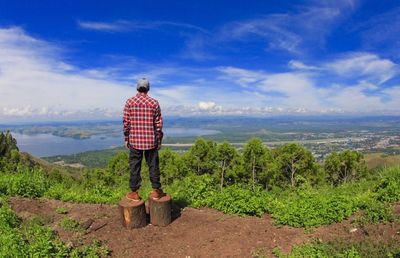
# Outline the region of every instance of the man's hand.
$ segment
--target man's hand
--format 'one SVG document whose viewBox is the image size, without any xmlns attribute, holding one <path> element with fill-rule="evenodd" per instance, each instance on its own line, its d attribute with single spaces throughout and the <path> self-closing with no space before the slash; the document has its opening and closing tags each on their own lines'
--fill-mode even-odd
<svg viewBox="0 0 400 258">
<path fill-rule="evenodd" d="M 129 142 L 127 140 L 124 145 L 126 149 L 129 149 Z"/>
<path fill-rule="evenodd" d="M 157 135 L 155 140 L 156 144 L 156 149 L 159 150 L 161 149 L 162 145 L 162 136 L 158 135 Z"/>
</svg>

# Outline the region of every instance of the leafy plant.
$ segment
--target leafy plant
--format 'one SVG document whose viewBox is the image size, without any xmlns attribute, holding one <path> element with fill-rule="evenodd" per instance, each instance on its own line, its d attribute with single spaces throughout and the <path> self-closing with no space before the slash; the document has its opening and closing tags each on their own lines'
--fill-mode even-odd
<svg viewBox="0 0 400 258">
<path fill-rule="evenodd" d="M 59 224 L 64 230 L 69 231 L 82 231 L 82 229 L 78 221 L 75 220 L 71 218 L 65 218 L 61 220 Z"/>
<path fill-rule="evenodd" d="M 63 207 L 59 207 L 56 209 L 56 213 L 61 214 L 67 214 L 68 212 L 69 211 L 65 208 Z"/>
</svg>

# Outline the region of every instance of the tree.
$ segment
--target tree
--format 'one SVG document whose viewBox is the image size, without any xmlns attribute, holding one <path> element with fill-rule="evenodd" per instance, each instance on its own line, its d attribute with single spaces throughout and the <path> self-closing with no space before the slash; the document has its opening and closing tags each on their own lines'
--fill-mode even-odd
<svg viewBox="0 0 400 258">
<path fill-rule="evenodd" d="M 324 164 L 324 168 L 327 175 L 327 180 L 335 185 L 345 182 L 360 178 L 366 174 L 367 169 L 363 154 L 359 152 L 351 150 L 346 150 L 340 153 L 333 152 L 327 157 Z"/>
<path fill-rule="evenodd" d="M 264 163 L 265 161 L 264 170 L 260 173 L 259 177 L 259 181 L 265 188 L 266 189 L 272 188 L 274 186 L 279 186 L 283 185 L 286 180 L 280 170 L 279 165 L 275 158 L 270 150 L 266 148 L 263 157 Z"/>
<path fill-rule="evenodd" d="M 265 149 L 263 144 L 261 140 L 257 138 L 253 138 L 248 141 L 244 147 L 243 156 L 245 164 L 246 169 L 249 174 L 251 173 L 252 189 L 255 190 L 255 186 L 256 180 L 257 175 L 262 172 L 265 166 L 265 159 L 264 161 L 263 156 L 265 153 Z"/>
<path fill-rule="evenodd" d="M 215 170 L 217 166 L 216 161 L 216 143 L 210 140 L 206 141 L 202 138 L 198 138 L 193 145 L 185 155 L 185 162 L 188 168 L 195 172 L 195 174 L 199 175 L 206 174 L 214 174 Z"/>
<path fill-rule="evenodd" d="M 296 185 L 296 176 L 302 176 L 306 178 L 309 178 L 317 173 L 317 167 L 315 163 L 314 158 L 311 153 L 311 152 L 302 147 L 301 145 L 293 143 L 289 143 L 281 146 L 273 150 L 273 155 L 277 163 L 278 168 L 289 183 L 292 187 Z"/>
<path fill-rule="evenodd" d="M 9 132 L 11 131 L 7 131 L 5 135 L 2 131 L 0 134 L 0 157 L 7 157 L 9 158 L 11 154 L 11 151 L 14 150 L 19 151 L 19 150 L 17 146 L 17 142 L 15 138 L 13 138 L 12 134 Z"/>
<path fill-rule="evenodd" d="M 226 141 L 222 142 L 224 143 L 218 145 L 217 148 L 217 160 L 220 166 L 221 171 L 220 176 L 220 187 L 221 191 L 222 191 L 226 174 L 226 171 L 231 168 L 234 164 L 234 160 L 237 159 L 238 155 L 239 155 L 235 147 Z"/>
<path fill-rule="evenodd" d="M 17 169 L 18 164 L 20 161 L 20 157 L 19 150 L 17 146 L 17 142 L 16 140 L 8 130 L 5 135 L 3 132 L 0 132 L 0 169 L 9 171 L 13 171 Z"/>
<path fill-rule="evenodd" d="M 109 163 L 108 161 L 107 169 L 110 173 L 119 177 L 130 173 L 129 158 L 129 154 L 125 151 L 120 151 L 110 159 Z"/>
<path fill-rule="evenodd" d="M 163 184 L 171 184 L 174 180 L 179 179 L 180 179 L 186 176 L 187 172 L 187 170 L 180 155 L 177 153 L 168 148 L 163 148 L 163 149 L 160 153 L 160 163 L 161 179 L 163 182 Z"/>
</svg>

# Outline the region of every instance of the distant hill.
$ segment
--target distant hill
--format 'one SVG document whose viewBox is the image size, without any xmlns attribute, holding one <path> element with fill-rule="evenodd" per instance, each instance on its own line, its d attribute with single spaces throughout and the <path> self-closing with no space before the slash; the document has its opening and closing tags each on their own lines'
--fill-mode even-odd
<svg viewBox="0 0 400 258">
<path fill-rule="evenodd" d="M 39 167 L 43 169 L 43 170 L 47 172 L 51 172 L 55 170 L 57 170 L 62 174 L 67 174 L 77 178 L 81 176 L 82 168 L 75 167 L 65 166 L 60 165 L 49 162 L 41 158 L 38 158 L 28 153 L 24 152 L 20 152 L 20 156 L 22 163 L 29 167 Z"/>
<path fill-rule="evenodd" d="M 121 147 L 115 148 L 102 150 L 90 151 L 69 155 L 60 155 L 49 157 L 42 158 L 46 161 L 52 163 L 63 162 L 63 168 L 69 165 L 76 166 L 78 163 L 88 168 L 100 168 L 105 167 L 108 163 L 112 156 L 122 151 L 127 151 Z M 62 163 L 57 163 L 60 164 Z"/>
</svg>

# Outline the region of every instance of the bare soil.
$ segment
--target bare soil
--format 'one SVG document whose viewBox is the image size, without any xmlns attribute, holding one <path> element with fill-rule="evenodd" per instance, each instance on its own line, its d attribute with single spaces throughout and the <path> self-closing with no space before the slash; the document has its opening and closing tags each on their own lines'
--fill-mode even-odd
<svg viewBox="0 0 400 258">
<path fill-rule="evenodd" d="M 391 223 L 365 226 L 356 228 L 352 223 L 354 217 L 339 223 L 319 227 L 309 231 L 302 229 L 275 225 L 268 214 L 261 218 L 253 217 L 242 217 L 234 215 L 227 215 L 212 209 L 198 209 L 173 207 L 173 222 L 166 227 L 158 227 L 150 225 L 140 229 L 128 230 L 122 227 L 118 207 L 114 205 L 68 203 L 55 200 L 18 198 L 11 198 L 11 205 L 14 211 L 21 217 L 25 219 L 40 216 L 46 223 L 57 231 L 61 239 L 68 244 L 77 246 L 89 243 L 96 238 L 111 249 L 113 257 L 251 257 L 256 252 L 262 250 L 263 254 L 273 257 L 271 252 L 275 247 L 279 247 L 285 252 L 289 252 L 293 245 L 297 245 L 318 239 L 323 242 L 339 239 L 346 241 L 360 241 L 364 240 L 379 241 L 400 241 L 400 225 L 399 221 Z M 94 221 L 91 228 L 101 227 L 88 233 L 67 231 L 60 227 L 59 222 L 66 217 L 71 218 L 83 223 L 90 219 Z M 57 214 L 56 209 L 61 207 L 65 208 L 69 212 L 66 214 Z M 396 204 L 394 214 L 400 214 L 400 204 Z"/>
</svg>

